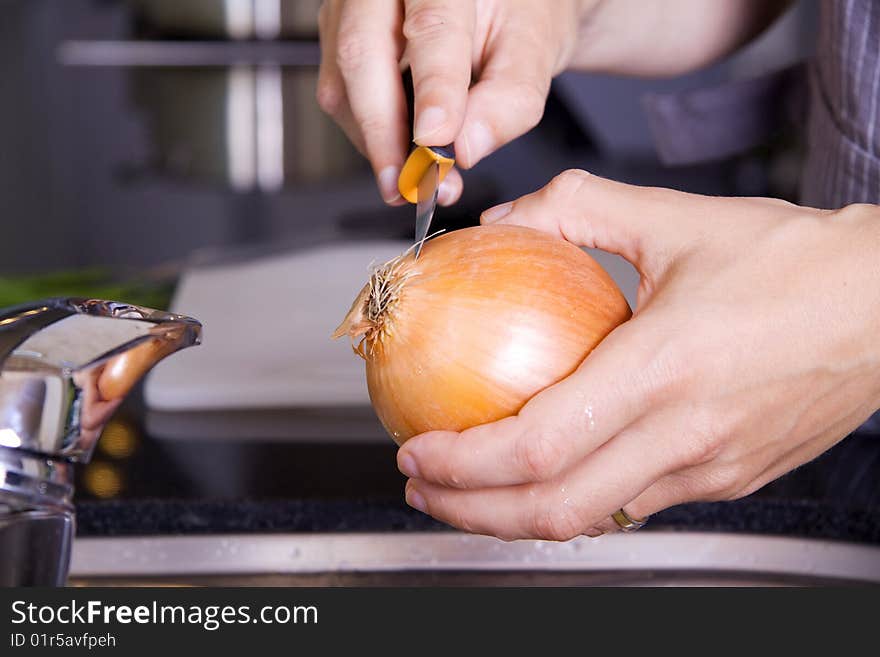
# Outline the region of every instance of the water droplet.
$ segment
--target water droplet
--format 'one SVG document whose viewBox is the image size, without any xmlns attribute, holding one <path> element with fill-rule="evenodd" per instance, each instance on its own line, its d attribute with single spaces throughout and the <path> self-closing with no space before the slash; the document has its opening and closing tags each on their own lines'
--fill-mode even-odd
<svg viewBox="0 0 880 657">
<path fill-rule="evenodd" d="M 591 405 L 587 405 L 585 409 L 585 413 L 587 417 L 588 421 L 588 425 L 589 429 L 594 430 L 595 428 L 595 420 L 593 412 L 593 409 Z"/>
</svg>

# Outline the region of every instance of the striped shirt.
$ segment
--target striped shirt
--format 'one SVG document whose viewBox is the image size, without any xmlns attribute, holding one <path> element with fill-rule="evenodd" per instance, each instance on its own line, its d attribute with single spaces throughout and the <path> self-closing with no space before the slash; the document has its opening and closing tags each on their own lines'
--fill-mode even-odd
<svg viewBox="0 0 880 657">
<path fill-rule="evenodd" d="M 810 101 L 807 140 L 808 149 L 801 185 L 801 201 L 804 205 L 831 209 L 858 202 L 880 204 L 880 79 L 880 0 L 822 0 L 820 7 L 820 24 L 815 58 L 810 68 Z"/>
</svg>

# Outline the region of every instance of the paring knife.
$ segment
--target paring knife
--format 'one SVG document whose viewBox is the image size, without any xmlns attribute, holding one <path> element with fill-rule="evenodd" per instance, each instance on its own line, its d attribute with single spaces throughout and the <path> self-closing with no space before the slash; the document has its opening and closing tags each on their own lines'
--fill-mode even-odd
<svg viewBox="0 0 880 657">
<path fill-rule="evenodd" d="M 425 147 L 416 145 L 408 157 L 401 171 L 398 181 L 398 186 L 401 196 L 411 203 L 416 203 L 415 258 L 418 258 L 429 231 L 435 209 L 439 185 L 454 165 L 455 157 L 453 146 L 437 147 Z"/>
</svg>

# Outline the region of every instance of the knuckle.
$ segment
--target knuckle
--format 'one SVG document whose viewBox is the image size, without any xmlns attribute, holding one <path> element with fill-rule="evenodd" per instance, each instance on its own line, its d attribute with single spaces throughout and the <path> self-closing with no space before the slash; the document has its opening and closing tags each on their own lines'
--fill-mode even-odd
<svg viewBox="0 0 880 657">
<path fill-rule="evenodd" d="M 460 489 L 467 488 L 467 483 L 458 471 L 453 462 L 444 466 L 434 474 L 433 479 L 438 483 L 448 488 L 453 488 Z"/>
<path fill-rule="evenodd" d="M 739 463 L 731 463 L 721 467 L 717 467 L 707 476 L 706 489 L 704 497 L 709 501 L 731 501 L 743 496 L 749 482 L 744 468 Z"/>
<path fill-rule="evenodd" d="M 385 144 L 382 139 L 389 131 L 389 124 L 386 118 L 372 112 L 365 112 L 359 118 L 356 114 L 357 123 L 366 141 L 368 153 L 369 152 L 374 154 L 386 148 Z"/>
<path fill-rule="evenodd" d="M 687 439 L 683 441 L 682 458 L 683 466 L 698 466 L 713 462 L 719 457 L 724 445 L 724 431 L 716 415 L 704 410 L 696 410 L 690 414 L 690 428 Z"/>
<path fill-rule="evenodd" d="M 876 218 L 877 210 L 877 206 L 865 203 L 854 203 L 835 210 L 831 214 L 834 219 L 840 221 L 856 221 L 868 217 L 872 219 Z"/>
<path fill-rule="evenodd" d="M 362 65 L 368 54 L 370 43 L 369 36 L 365 34 L 358 28 L 341 28 L 339 34 L 336 53 L 336 61 L 338 68 L 344 72 L 348 72 L 356 70 Z"/>
<path fill-rule="evenodd" d="M 675 398 L 679 399 L 689 397 L 685 393 L 689 385 L 696 378 L 695 371 L 689 364 L 692 359 L 686 347 L 681 344 L 681 340 L 675 338 L 669 339 L 663 338 L 650 345 L 646 345 L 649 351 L 646 364 L 640 370 L 640 381 L 645 399 L 650 404 L 656 404 Z"/>
<path fill-rule="evenodd" d="M 344 101 L 344 93 L 340 85 L 329 81 L 320 81 L 316 89 L 316 99 L 319 106 L 324 112 L 331 116 L 337 115 L 341 109 Z"/>
<path fill-rule="evenodd" d="M 524 124 L 528 126 L 527 131 L 538 125 L 543 117 L 546 104 L 546 99 L 549 88 L 536 83 L 524 82 L 518 85 L 516 96 L 518 100 L 517 112 Z"/>
<path fill-rule="evenodd" d="M 556 474 L 562 460 L 562 455 L 559 442 L 554 435 L 546 432 L 535 434 L 525 433 L 518 443 L 518 458 L 521 469 L 532 481 L 543 481 L 550 478 Z"/>
<path fill-rule="evenodd" d="M 581 534 L 584 530 L 581 520 L 571 507 L 564 504 L 559 504 L 539 509 L 536 513 L 533 522 L 533 533 L 536 538 L 547 540 L 565 542 Z"/>
<path fill-rule="evenodd" d="M 705 487 L 703 480 L 695 470 L 683 470 L 667 475 L 666 494 L 664 506 L 668 507 L 683 503 L 701 500 Z"/>
<path fill-rule="evenodd" d="M 547 195 L 561 202 L 572 198 L 578 195 L 586 184 L 590 176 L 587 172 L 579 169 L 568 169 L 555 176 L 550 182 L 545 189 Z"/>
<path fill-rule="evenodd" d="M 414 82 L 414 91 L 416 96 L 421 98 L 431 94 L 439 98 L 443 98 L 453 93 L 456 82 L 453 76 L 446 70 L 441 70 L 422 74 Z"/>
<path fill-rule="evenodd" d="M 450 28 L 450 16 L 441 12 L 428 4 L 408 11 L 405 17 L 402 28 L 403 34 L 407 41 L 428 39 L 448 32 Z"/>
</svg>

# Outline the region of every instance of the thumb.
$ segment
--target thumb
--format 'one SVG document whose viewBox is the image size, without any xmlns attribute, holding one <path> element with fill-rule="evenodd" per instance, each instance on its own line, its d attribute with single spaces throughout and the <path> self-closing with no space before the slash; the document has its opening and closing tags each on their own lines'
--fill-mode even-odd
<svg viewBox="0 0 880 657">
<path fill-rule="evenodd" d="M 561 173 L 539 191 L 485 211 L 481 217 L 481 224 L 512 224 L 530 227 L 559 236 L 579 246 L 595 248 L 620 255 L 636 266 L 639 271 L 657 273 L 681 247 L 687 233 L 682 229 L 683 217 L 695 214 L 702 215 L 706 209 L 702 205 L 709 198 L 667 189 L 634 186 L 598 177 L 581 170 L 572 169 Z"/>
</svg>

